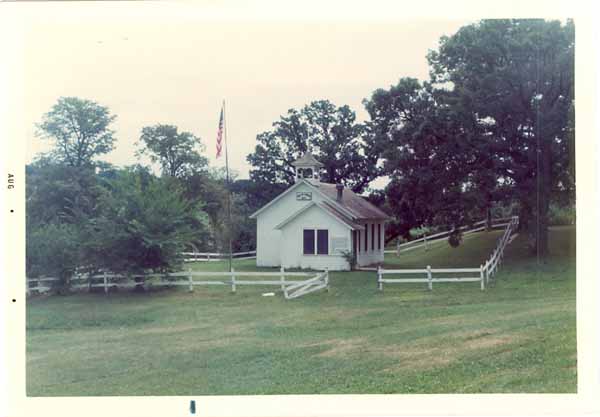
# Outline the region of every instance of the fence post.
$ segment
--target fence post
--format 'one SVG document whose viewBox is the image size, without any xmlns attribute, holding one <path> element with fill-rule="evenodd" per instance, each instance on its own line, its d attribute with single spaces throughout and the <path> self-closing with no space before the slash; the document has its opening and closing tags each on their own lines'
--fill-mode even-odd
<svg viewBox="0 0 600 417">
<path fill-rule="evenodd" d="M 428 246 L 427 235 L 425 232 L 424 237 L 425 251 L 428 251 Z"/>
<path fill-rule="evenodd" d="M 207 261 L 210 261 L 210 253 L 207 253 Z"/>
<path fill-rule="evenodd" d="M 231 268 L 231 284 L 232 288 L 231 289 L 234 294 L 236 291 L 235 275 L 235 271 L 234 268 Z"/>
<path fill-rule="evenodd" d="M 381 267 L 379 264 L 377 269 L 378 283 L 378 287 L 379 291 L 382 291 L 383 289 L 382 275 Z"/>
<path fill-rule="evenodd" d="M 326 267 L 325 270 L 325 279 L 326 291 L 329 292 L 329 282 L 328 267 Z"/>
<path fill-rule="evenodd" d="M 192 292 L 193 292 L 193 281 L 192 272 L 191 268 L 188 268 L 188 273 L 189 291 Z"/>
<path fill-rule="evenodd" d="M 483 265 L 480 265 L 480 273 L 481 289 L 482 291 L 485 290 L 485 283 L 484 278 Z"/>
<path fill-rule="evenodd" d="M 396 241 L 397 242 L 396 255 L 399 256 L 400 254 L 400 241 L 398 237 Z"/>
<path fill-rule="evenodd" d="M 281 266 L 280 271 L 281 291 L 282 289 L 282 292 L 285 288 L 285 270 L 283 266 Z"/>
<path fill-rule="evenodd" d="M 104 290 L 105 294 L 108 294 L 107 276 L 107 272 L 105 271 L 104 270 L 103 276 Z"/>
<path fill-rule="evenodd" d="M 432 289 L 432 276 L 431 269 L 430 265 L 427 265 L 427 269 L 428 283 L 428 290 L 431 291 Z"/>
</svg>

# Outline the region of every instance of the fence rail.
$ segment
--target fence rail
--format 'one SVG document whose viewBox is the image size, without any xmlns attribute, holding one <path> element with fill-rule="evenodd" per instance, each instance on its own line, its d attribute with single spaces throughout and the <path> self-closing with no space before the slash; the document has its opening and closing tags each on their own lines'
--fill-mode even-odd
<svg viewBox="0 0 600 417">
<path fill-rule="evenodd" d="M 382 292 L 384 283 L 426 283 L 430 291 L 433 287 L 433 283 L 450 282 L 480 282 L 481 290 L 485 290 L 486 286 L 497 271 L 498 268 L 504 256 L 504 250 L 506 246 L 510 241 L 512 233 L 518 225 L 518 217 L 512 217 L 509 222 L 503 224 L 506 228 L 490 257 L 485 263 L 477 268 L 440 268 L 434 269 L 429 266 L 423 269 L 384 269 L 380 267 L 377 268 L 377 277 L 378 289 Z M 385 278 L 385 275 L 410 275 L 406 278 Z M 456 274 L 464 274 L 457 277 Z"/>
<path fill-rule="evenodd" d="M 328 289 L 329 283 L 328 271 L 326 270 L 315 277 L 305 281 L 296 283 L 283 288 L 284 296 L 287 299 L 292 299 L 317 291 L 321 289 Z"/>
<path fill-rule="evenodd" d="M 82 275 L 71 277 L 70 282 L 88 280 L 83 284 L 71 284 L 69 288 L 78 289 L 104 288 L 104 292 L 108 293 L 111 288 L 155 287 L 166 286 L 187 286 L 191 292 L 195 286 L 210 285 L 230 286 L 232 292 L 236 292 L 237 286 L 252 285 L 274 285 L 279 286 L 286 299 L 296 298 L 323 288 L 328 288 L 328 271 L 320 272 L 287 272 L 283 267 L 277 272 L 249 272 L 243 271 L 219 272 L 189 271 L 165 274 L 156 273 L 130 276 L 106 273 L 91 275 Z M 60 282 L 58 278 L 49 277 L 27 278 L 27 295 L 34 291 L 43 293 L 53 288 L 42 284 L 46 282 Z M 207 280 L 195 280 L 196 277 L 203 278 L 222 278 Z M 152 281 L 148 279 L 159 278 L 159 281 Z M 247 277 L 255 279 L 243 279 Z M 296 278 L 290 280 L 289 277 Z"/>
<path fill-rule="evenodd" d="M 183 262 L 195 262 L 199 261 L 203 262 L 218 261 L 228 259 L 230 253 L 206 252 L 182 252 L 181 254 L 185 257 Z M 253 251 L 239 252 L 232 253 L 232 258 L 239 260 L 248 259 L 252 259 L 256 258 L 256 250 Z"/>
</svg>

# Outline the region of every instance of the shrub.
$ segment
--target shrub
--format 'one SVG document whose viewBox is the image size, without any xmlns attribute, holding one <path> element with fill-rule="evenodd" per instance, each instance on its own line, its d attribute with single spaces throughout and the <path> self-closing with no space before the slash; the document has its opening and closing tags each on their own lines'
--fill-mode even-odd
<svg viewBox="0 0 600 417">
<path fill-rule="evenodd" d="M 342 252 L 342 255 L 349 265 L 351 270 L 355 270 L 357 265 L 357 259 L 356 254 L 352 251 L 347 250 Z"/>
<path fill-rule="evenodd" d="M 69 279 L 73 274 L 80 262 L 81 258 L 81 245 L 80 232 L 76 225 L 70 224 L 48 224 L 39 226 L 31 230 L 26 239 L 26 261 L 27 275 L 31 277 L 46 276 L 59 278 L 59 282 L 58 286 L 60 291 L 66 291 L 70 285 Z"/>
<path fill-rule="evenodd" d="M 458 230 L 453 230 L 448 237 L 448 242 L 450 246 L 455 248 L 459 246 L 462 241 L 462 233 Z"/>
<path fill-rule="evenodd" d="M 555 226 L 564 225 L 571 225 L 575 224 L 575 219 L 576 215 L 575 206 L 560 206 L 556 204 L 551 204 L 549 208 L 548 219 L 549 225 Z"/>
<path fill-rule="evenodd" d="M 99 200 L 100 214 L 86 223 L 86 229 L 89 235 L 86 247 L 86 256 L 96 267 L 120 273 L 140 273 L 149 270 L 163 272 L 176 270 L 182 263 L 181 251 L 202 231 L 193 225 L 202 225 L 202 211 L 184 199 L 180 188 L 175 180 L 168 178 L 153 179 L 149 178 L 144 179 L 135 173 L 123 171 L 113 180 L 109 182 L 109 188 Z"/>
</svg>

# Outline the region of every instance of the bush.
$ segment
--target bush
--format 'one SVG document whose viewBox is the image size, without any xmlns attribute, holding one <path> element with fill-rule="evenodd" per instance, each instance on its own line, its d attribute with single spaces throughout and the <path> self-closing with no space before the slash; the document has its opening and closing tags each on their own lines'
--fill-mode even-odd
<svg viewBox="0 0 600 417">
<path fill-rule="evenodd" d="M 357 259 L 356 255 L 354 251 L 347 251 L 342 251 L 342 255 L 349 265 L 351 270 L 355 270 L 357 265 Z"/>
<path fill-rule="evenodd" d="M 36 277 L 43 276 L 60 278 L 58 286 L 60 290 L 66 290 L 70 284 L 69 280 L 80 262 L 80 251 L 81 245 L 80 234 L 77 226 L 70 224 L 50 224 L 38 226 L 29 232 L 26 241 L 26 263 L 27 275 L 31 277 Z"/>
<path fill-rule="evenodd" d="M 576 212 L 574 206 L 560 206 L 555 204 L 551 204 L 549 208 L 548 219 L 549 225 L 553 226 L 566 225 L 575 225 Z"/>
<path fill-rule="evenodd" d="M 448 242 L 451 247 L 455 248 L 459 246 L 462 241 L 462 233 L 458 230 L 453 230 L 448 237 Z"/>
<path fill-rule="evenodd" d="M 142 273 L 148 270 L 163 272 L 172 271 L 181 266 L 182 260 L 181 252 L 185 251 L 186 245 L 194 240 L 204 230 L 199 229 L 202 222 L 200 209 L 185 201 L 180 188 L 175 180 L 168 178 L 153 179 L 149 178 L 144 179 L 135 173 L 123 171 L 113 180 L 109 182 L 109 188 L 99 200 L 100 214 L 87 222 L 85 226 L 89 236 L 86 247 L 86 257 L 97 269 L 105 269 L 119 273 Z"/>
</svg>

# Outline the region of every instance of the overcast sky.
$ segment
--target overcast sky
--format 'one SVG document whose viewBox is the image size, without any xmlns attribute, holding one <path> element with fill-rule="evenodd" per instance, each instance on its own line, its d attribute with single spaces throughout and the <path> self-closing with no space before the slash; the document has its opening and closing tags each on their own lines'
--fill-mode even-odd
<svg viewBox="0 0 600 417">
<path fill-rule="evenodd" d="M 373 23 L 287 22 L 195 21 L 191 19 L 168 23 L 112 22 L 106 19 L 82 22 L 36 23 L 27 28 L 25 51 L 26 125 L 28 129 L 28 162 L 40 151 L 48 149 L 44 142 L 34 137 L 35 125 L 61 96 L 75 96 L 95 101 L 108 107 L 118 117 L 113 126 L 116 132 L 115 150 L 103 158 L 120 166 L 135 163 L 135 145 L 142 127 L 158 123 L 173 124 L 200 137 L 206 148 L 205 153 L 213 166 L 224 165 L 224 159 L 215 160 L 215 139 L 221 100 L 226 99 L 230 167 L 247 178 L 249 167 L 245 157 L 254 150 L 256 134 L 266 130 L 290 108 L 299 108 L 313 100 L 327 99 L 338 105 L 346 104 L 356 111 L 360 121 L 367 117 L 361 102 L 377 88 L 386 88 L 406 76 L 426 79 L 428 75 L 426 56 L 429 49 L 435 48 L 441 35 L 451 35 L 468 20 L 413 20 Z"/>
</svg>

